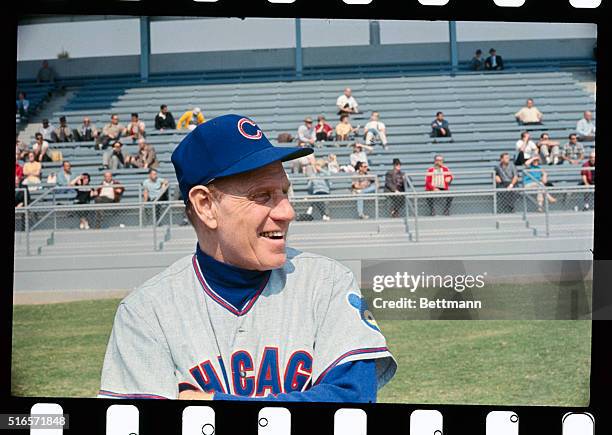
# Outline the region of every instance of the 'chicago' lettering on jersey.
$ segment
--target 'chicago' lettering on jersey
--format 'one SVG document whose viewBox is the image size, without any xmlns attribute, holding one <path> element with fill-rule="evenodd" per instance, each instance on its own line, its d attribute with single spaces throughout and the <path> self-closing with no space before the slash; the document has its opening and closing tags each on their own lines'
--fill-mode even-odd
<svg viewBox="0 0 612 435">
<path fill-rule="evenodd" d="M 201 390 L 210 392 L 215 391 L 227 393 L 245 397 L 274 395 L 296 391 L 302 391 L 310 380 L 312 373 L 312 364 L 313 358 L 310 353 L 304 350 L 298 350 L 292 353 L 288 360 L 283 373 L 279 360 L 279 351 L 277 347 L 267 346 L 264 350 L 256 367 L 254 363 L 254 359 L 247 350 L 236 350 L 231 356 L 229 371 L 231 378 L 229 382 L 233 391 L 226 391 L 214 366 L 209 360 L 192 367 L 189 371 Z M 195 385 L 183 381 L 179 386 L 180 391 L 188 389 L 198 389 Z M 219 363 L 223 361 L 218 357 Z M 224 371 L 223 364 L 220 368 Z"/>
</svg>

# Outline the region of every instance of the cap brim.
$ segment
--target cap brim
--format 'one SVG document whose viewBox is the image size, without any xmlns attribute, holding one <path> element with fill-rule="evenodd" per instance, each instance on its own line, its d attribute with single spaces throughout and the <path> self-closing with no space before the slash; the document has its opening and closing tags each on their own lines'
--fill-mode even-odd
<svg viewBox="0 0 612 435">
<path fill-rule="evenodd" d="M 253 153 L 216 175 L 216 178 L 225 177 L 242 173 L 257 169 L 278 161 L 283 162 L 302 157 L 313 153 L 315 151 L 311 148 L 289 147 L 276 147 L 272 146 Z"/>
</svg>

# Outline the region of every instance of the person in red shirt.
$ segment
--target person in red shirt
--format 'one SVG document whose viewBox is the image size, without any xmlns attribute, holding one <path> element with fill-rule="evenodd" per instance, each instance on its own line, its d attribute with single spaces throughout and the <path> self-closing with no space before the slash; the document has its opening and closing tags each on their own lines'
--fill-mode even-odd
<svg viewBox="0 0 612 435">
<path fill-rule="evenodd" d="M 17 179 L 19 184 L 20 184 L 23 178 L 23 167 L 18 163 L 19 157 L 18 153 L 16 153 L 15 172 L 15 176 Z"/>
<path fill-rule="evenodd" d="M 316 139 L 318 141 L 324 141 L 332 139 L 333 129 L 330 125 L 326 123 L 326 119 L 323 115 L 319 115 L 317 119 L 318 119 L 318 123 L 315 127 Z"/>
<path fill-rule="evenodd" d="M 591 186 L 595 186 L 595 151 L 592 151 L 589 156 L 589 159 L 581 167 L 586 168 L 581 171 L 581 181 L 580 185 Z M 585 192 L 584 197 L 584 202 L 583 211 L 589 210 L 593 201 L 593 192 Z"/>
<path fill-rule="evenodd" d="M 442 155 L 436 155 L 434 159 L 434 165 L 427 170 L 425 181 L 425 190 L 433 192 L 438 191 L 448 191 L 453 179 L 453 176 L 449 169 L 443 164 L 444 160 Z M 436 203 L 441 200 L 444 205 L 444 215 L 449 215 L 452 198 L 451 196 L 446 196 L 442 198 L 436 198 L 432 197 L 426 198 L 426 201 L 430 210 L 431 217 L 435 215 Z"/>
</svg>

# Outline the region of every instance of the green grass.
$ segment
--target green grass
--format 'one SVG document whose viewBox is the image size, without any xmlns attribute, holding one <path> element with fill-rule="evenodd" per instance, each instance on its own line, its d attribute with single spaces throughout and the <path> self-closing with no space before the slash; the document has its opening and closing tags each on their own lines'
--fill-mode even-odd
<svg viewBox="0 0 612 435">
<path fill-rule="evenodd" d="M 589 321 L 434 321 L 378 320 L 400 368 L 393 380 L 379 392 L 379 402 L 427 403 L 454 403 L 522 405 L 529 404 L 567 406 L 587 406 L 589 397 L 590 345 L 591 326 Z M 75 397 L 94 397 L 98 390 L 104 354 L 118 300 L 101 300 L 45 305 L 19 305 L 14 307 L 12 393 L 18 396 Z"/>
</svg>

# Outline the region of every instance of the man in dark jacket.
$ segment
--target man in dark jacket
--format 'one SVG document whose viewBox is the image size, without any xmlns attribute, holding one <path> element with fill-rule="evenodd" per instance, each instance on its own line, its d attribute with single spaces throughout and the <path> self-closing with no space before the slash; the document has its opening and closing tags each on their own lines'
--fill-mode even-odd
<svg viewBox="0 0 612 435">
<path fill-rule="evenodd" d="M 397 158 L 393 158 L 393 168 L 386 173 L 385 178 L 385 192 L 405 192 L 404 183 L 404 174 L 401 170 L 401 161 Z M 405 206 L 405 196 L 389 196 L 389 208 L 391 217 L 399 217 Z"/>
<path fill-rule="evenodd" d="M 503 70 L 504 68 L 503 60 L 501 56 L 497 55 L 496 54 L 496 50 L 492 47 L 489 52 L 490 56 L 485 60 L 485 69 L 490 70 Z"/>
<path fill-rule="evenodd" d="M 160 107 L 160 112 L 156 115 L 155 120 L 155 129 L 162 131 L 165 129 L 176 129 L 176 124 L 172 114 L 168 110 L 167 105 L 163 104 Z"/>
</svg>

